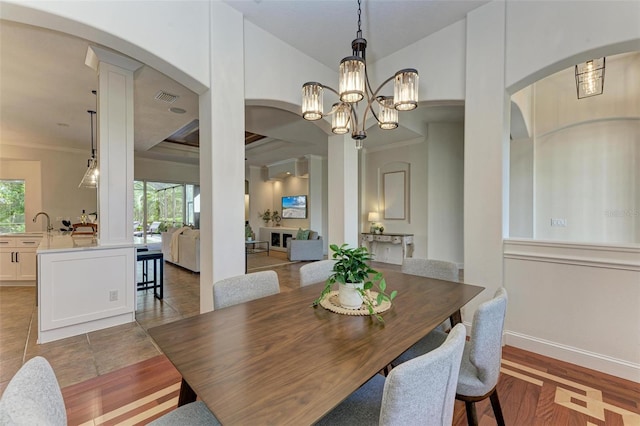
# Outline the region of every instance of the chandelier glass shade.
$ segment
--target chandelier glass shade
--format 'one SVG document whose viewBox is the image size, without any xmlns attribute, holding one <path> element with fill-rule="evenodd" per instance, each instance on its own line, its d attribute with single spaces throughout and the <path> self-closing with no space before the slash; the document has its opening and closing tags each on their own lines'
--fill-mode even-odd
<svg viewBox="0 0 640 426">
<path fill-rule="evenodd" d="M 312 121 L 320 119 L 328 115 L 332 115 L 332 132 L 336 134 L 345 134 L 351 131 L 351 137 L 356 140 L 356 148 L 360 149 L 362 145 L 362 140 L 366 138 L 365 124 L 367 115 L 370 112 L 382 130 L 391 130 L 398 127 L 398 111 L 408 111 L 414 109 L 418 106 L 418 94 L 419 78 L 417 70 L 410 68 L 402 69 L 386 80 L 374 91 L 371 89 L 366 66 L 366 51 L 367 41 L 362 37 L 361 24 L 361 0 L 358 0 L 358 27 L 356 38 L 352 42 L 352 56 L 345 57 L 340 63 L 338 91 L 326 85 L 316 82 L 307 82 L 302 87 L 302 115 L 304 119 Z M 324 88 L 336 94 L 341 102 L 334 103 L 329 112 L 323 113 L 323 96 Z M 393 80 L 393 97 L 378 95 L 382 88 Z M 366 102 L 361 123 L 357 114 L 357 106 L 360 101 Z M 377 104 L 377 115 L 373 108 L 373 103 Z"/>
<path fill-rule="evenodd" d="M 603 93 L 604 84 L 605 66 L 606 57 L 602 57 L 602 58 L 590 60 L 584 63 L 579 64 L 575 66 L 575 74 L 577 95 L 578 99 L 599 95 Z"/>
</svg>

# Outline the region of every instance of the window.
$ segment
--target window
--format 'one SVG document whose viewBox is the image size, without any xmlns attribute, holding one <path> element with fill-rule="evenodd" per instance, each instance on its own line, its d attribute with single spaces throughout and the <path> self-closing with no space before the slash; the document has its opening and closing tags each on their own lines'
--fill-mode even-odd
<svg viewBox="0 0 640 426">
<path fill-rule="evenodd" d="M 199 192 L 199 186 L 190 184 L 181 184 L 160 182 L 134 181 L 134 236 L 144 236 L 148 239 L 170 227 L 181 227 L 184 223 L 199 228 L 199 206 L 198 202 Z M 155 222 L 161 225 L 155 229 L 149 227 Z"/>
<path fill-rule="evenodd" d="M 25 232 L 25 211 L 24 207 L 25 201 L 25 180 L 8 180 L 0 179 L 0 233 L 21 232 Z"/>
</svg>

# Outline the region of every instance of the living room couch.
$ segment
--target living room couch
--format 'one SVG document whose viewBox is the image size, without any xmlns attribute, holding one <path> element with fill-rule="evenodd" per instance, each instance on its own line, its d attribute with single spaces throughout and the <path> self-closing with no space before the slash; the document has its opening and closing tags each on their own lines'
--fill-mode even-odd
<svg viewBox="0 0 640 426">
<path fill-rule="evenodd" d="M 287 240 L 287 256 L 290 261 L 320 260 L 324 259 L 323 250 L 323 241 L 321 236 L 319 236 L 317 232 L 311 231 L 307 231 L 305 234 L 309 236 L 304 240 L 300 231 L 297 236 Z"/>
<path fill-rule="evenodd" d="M 162 232 L 162 249 L 164 260 L 170 262 L 194 272 L 200 272 L 200 234 L 198 229 L 192 229 L 188 227 L 182 227 L 180 228 L 168 228 L 166 232 Z"/>
</svg>

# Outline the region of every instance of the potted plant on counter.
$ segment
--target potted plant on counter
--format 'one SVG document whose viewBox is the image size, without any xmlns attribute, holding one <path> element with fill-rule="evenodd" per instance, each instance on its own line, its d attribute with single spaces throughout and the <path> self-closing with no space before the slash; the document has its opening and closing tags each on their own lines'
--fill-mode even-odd
<svg viewBox="0 0 640 426">
<path fill-rule="evenodd" d="M 313 306 L 317 306 L 331 291 L 334 284 L 339 283 L 339 304 L 346 309 L 360 309 L 364 303 L 370 315 L 377 317 L 380 322 L 384 322 L 382 316 L 375 313 L 375 306 L 380 305 L 385 301 L 392 301 L 396 296 L 398 291 L 393 291 L 389 294 L 386 293 L 386 282 L 382 274 L 370 267 L 368 263 L 372 258 L 366 247 L 349 248 L 347 244 L 339 246 L 333 244 L 329 246 L 333 252 L 332 258 L 336 260 L 333 269 L 333 274 L 327 279 L 326 284 L 319 297 L 314 301 Z M 378 293 L 376 297 L 372 297 L 370 290 L 374 290 Z"/>
</svg>

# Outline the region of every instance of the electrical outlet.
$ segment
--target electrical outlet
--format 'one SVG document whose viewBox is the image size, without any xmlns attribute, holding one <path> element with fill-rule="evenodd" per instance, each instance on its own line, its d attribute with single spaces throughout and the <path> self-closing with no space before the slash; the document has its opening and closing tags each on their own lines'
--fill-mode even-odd
<svg viewBox="0 0 640 426">
<path fill-rule="evenodd" d="M 116 290 L 112 290 L 110 291 L 109 292 L 109 301 L 113 302 L 118 300 L 118 291 Z"/>
<path fill-rule="evenodd" d="M 554 227 L 566 227 L 567 225 L 567 220 L 563 218 L 561 219 L 556 219 L 552 218 L 551 221 L 551 226 Z"/>
</svg>

